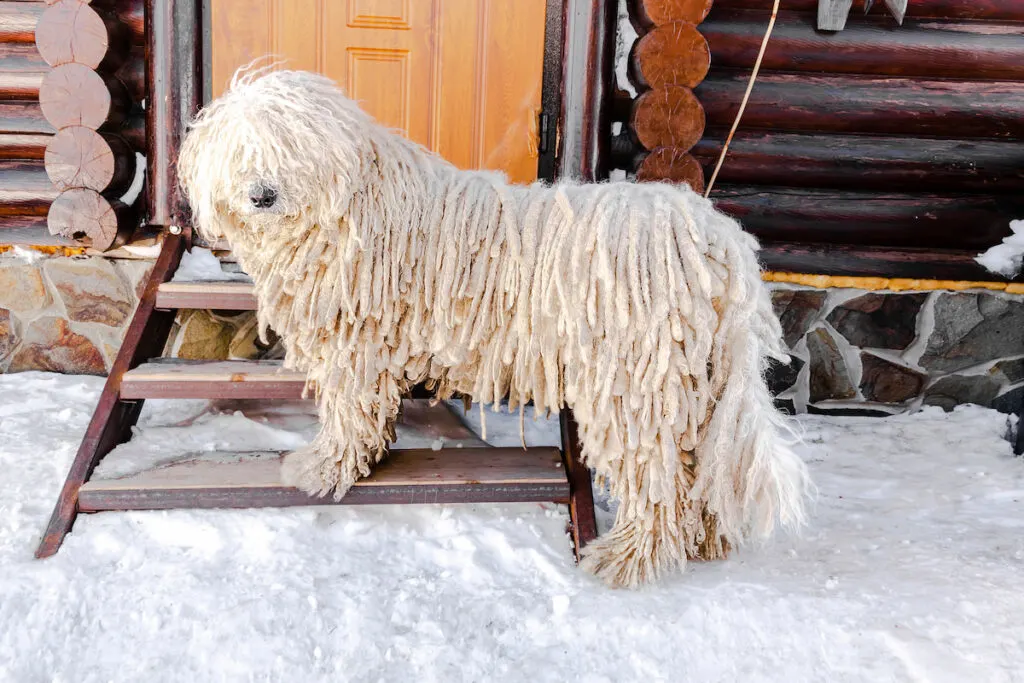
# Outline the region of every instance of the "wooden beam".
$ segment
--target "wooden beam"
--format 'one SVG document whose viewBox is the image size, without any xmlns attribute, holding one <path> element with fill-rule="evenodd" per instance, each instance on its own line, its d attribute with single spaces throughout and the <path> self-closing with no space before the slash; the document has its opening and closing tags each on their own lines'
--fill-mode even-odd
<svg viewBox="0 0 1024 683">
<path fill-rule="evenodd" d="M 803 74 L 761 73 L 751 95 L 743 120 L 743 130 L 767 129 L 779 132 L 841 132 L 902 135 L 917 137 L 946 137 L 958 139 L 993 138 L 1024 139 L 1024 82 L 980 82 L 877 77 L 848 75 L 830 76 Z M 732 124 L 749 78 L 749 71 L 714 70 L 694 91 L 706 111 L 708 126 L 726 129 Z"/>
<path fill-rule="evenodd" d="M 156 304 L 158 308 L 196 309 L 247 310 L 256 310 L 257 304 L 251 283 L 239 282 L 170 282 L 160 286 Z"/>
<path fill-rule="evenodd" d="M 124 139 L 114 134 L 97 132 L 82 126 L 72 126 L 63 129 L 53 136 L 46 147 L 45 166 L 47 174 L 54 186 L 61 190 L 73 188 L 85 188 L 100 192 L 123 193 L 134 179 L 136 162 L 134 151 Z"/>
<path fill-rule="evenodd" d="M 220 454 L 214 459 L 206 456 L 116 479 L 94 479 L 81 487 L 79 504 L 82 511 L 188 508 L 237 508 L 323 505 L 536 502 L 569 503 L 570 491 L 559 449 L 550 447 L 529 448 L 449 448 L 436 451 L 425 449 L 393 451 L 375 467 L 371 476 L 358 481 L 339 502 L 330 496 L 314 497 L 280 482 L 280 457 L 273 454 Z"/>
<path fill-rule="evenodd" d="M 643 88 L 659 88 L 672 85 L 693 88 L 703 80 L 707 74 L 711 63 L 711 54 L 707 40 L 693 23 L 677 22 L 656 28 L 645 35 L 634 44 L 630 60 L 631 73 L 635 82 Z"/>
<path fill-rule="evenodd" d="M 590 471 L 583 462 L 577 424 L 571 410 L 563 409 L 560 414 L 561 442 L 569 488 L 570 533 L 573 541 L 575 555 L 578 563 L 584 547 L 597 538 L 598 534 L 594 508 L 593 491 Z"/>
<path fill-rule="evenodd" d="M 283 370 L 281 361 L 203 361 L 166 358 L 153 360 L 143 364 L 125 374 L 120 391 L 124 399 L 163 398 L 254 399 L 300 399 L 305 383 L 305 374 Z"/>
<path fill-rule="evenodd" d="M 659 26 L 681 21 L 696 24 L 701 23 L 711 10 L 714 0 L 631 0 L 631 13 L 642 28 L 650 29 L 655 26 Z"/>
<path fill-rule="evenodd" d="M 0 176 L 3 180 L 0 184 L 0 216 L 46 216 L 49 206 L 58 195 L 58 191 L 52 184 L 47 176 L 41 161 L 9 160 L 11 161 L 0 161 Z"/>
<path fill-rule="evenodd" d="M 109 198 L 92 189 L 77 187 L 62 191 L 49 206 L 47 217 L 48 228 L 51 234 L 75 239 L 84 244 L 100 251 L 105 251 L 123 244 L 129 239 L 136 226 L 136 213 L 134 209 L 113 198 Z"/>
<path fill-rule="evenodd" d="M 761 67 L 766 70 L 861 74 L 918 78 L 958 78 L 968 80 L 1024 80 L 1024 27 L 1009 26 L 1001 22 L 910 20 L 897 30 L 888 17 L 860 21 L 837 33 L 816 31 L 812 16 L 800 14 L 782 14 L 776 24 Z M 752 68 L 761 44 L 767 18 L 764 12 L 716 10 L 700 28 L 708 42 L 715 66 L 748 69 Z"/>
<path fill-rule="evenodd" d="M 916 192 L 926 187 L 931 192 L 966 192 L 988 194 L 1024 194 L 1024 141 L 942 139 L 859 135 L 779 133 L 767 131 L 741 131 L 734 138 L 719 178 L 725 183 L 769 185 L 782 182 L 789 186 L 894 192 Z M 691 152 L 709 173 L 717 159 L 726 132 L 718 129 L 707 133 Z"/>
<path fill-rule="evenodd" d="M 144 360 L 159 354 L 166 342 L 174 320 L 174 313 L 154 310 L 157 286 L 171 277 L 180 260 L 184 245 L 180 236 L 167 235 L 139 300 L 139 304 L 129 325 L 117 356 L 112 365 L 99 401 L 61 491 L 55 508 L 36 553 L 37 558 L 49 557 L 56 553 L 73 524 L 78 512 L 78 497 L 81 486 L 88 479 L 98 462 L 117 445 L 127 440 L 142 408 L 143 401 L 128 402 L 120 399 L 119 390 L 124 374 Z"/>
<path fill-rule="evenodd" d="M 706 118 L 704 109 L 699 100 L 689 88 L 678 86 L 666 86 L 661 88 L 644 92 L 635 102 L 630 125 L 638 140 L 646 149 L 651 150 L 660 147 L 673 147 L 682 151 L 686 151 L 693 147 L 702 136 L 704 131 Z"/>
<path fill-rule="evenodd" d="M 147 140 L 147 179 L 148 223 L 164 227 L 188 228 L 191 221 L 187 203 L 177 182 L 176 161 L 186 125 L 199 110 L 202 98 L 202 0 L 145 0 L 146 35 L 150 36 L 147 57 L 148 102 L 162 104 L 146 108 Z"/>
<path fill-rule="evenodd" d="M 906 17 L 912 19 L 924 18 L 939 19 L 968 19 L 1006 21 L 1024 21 L 1024 4 L 1017 0 L 921 0 L 908 3 Z M 752 9 L 768 12 L 772 9 L 773 0 L 714 0 L 714 12 L 731 9 Z M 785 12 L 804 12 L 814 14 L 818 7 L 818 0 L 782 0 L 781 10 Z M 883 16 L 889 11 L 882 3 L 876 2 L 869 15 Z"/>
<path fill-rule="evenodd" d="M 566 0 L 564 13 L 562 99 L 560 110 L 558 158 L 558 176 L 562 178 L 575 178 L 587 181 L 605 180 L 608 174 L 608 157 L 611 131 L 610 98 L 614 80 L 614 43 L 617 3 L 612 0 Z"/>
<path fill-rule="evenodd" d="M 973 249 L 978 254 L 1010 234 L 1009 217 L 1016 215 L 1017 198 L 980 195 L 963 195 L 913 194 L 777 187 L 722 185 L 710 197 L 719 209 L 737 218 L 746 230 L 767 241 L 796 243 L 825 241 L 838 244 L 898 247 L 929 247 L 937 249 Z"/>
</svg>

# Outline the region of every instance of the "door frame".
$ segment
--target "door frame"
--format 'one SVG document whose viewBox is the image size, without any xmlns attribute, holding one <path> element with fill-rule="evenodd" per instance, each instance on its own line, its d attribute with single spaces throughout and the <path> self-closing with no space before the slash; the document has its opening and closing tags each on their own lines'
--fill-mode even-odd
<svg viewBox="0 0 1024 683">
<path fill-rule="evenodd" d="M 547 181 L 565 178 L 587 181 L 607 180 L 617 0 L 547 0 L 546 7 L 541 110 L 547 121 L 538 156 L 538 179 Z M 146 100 L 147 201 L 148 223 L 179 233 L 190 229 L 189 209 L 177 186 L 175 165 L 186 124 L 208 98 L 212 89 L 209 65 L 212 42 L 208 18 L 211 0 L 145 0 L 146 42 Z"/>
</svg>

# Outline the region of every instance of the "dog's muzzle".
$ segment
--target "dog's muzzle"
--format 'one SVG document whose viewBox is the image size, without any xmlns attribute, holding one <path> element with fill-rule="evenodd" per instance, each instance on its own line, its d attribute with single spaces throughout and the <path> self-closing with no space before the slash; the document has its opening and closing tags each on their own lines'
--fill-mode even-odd
<svg viewBox="0 0 1024 683">
<path fill-rule="evenodd" d="M 250 190 L 249 195 L 250 200 L 253 206 L 260 209 L 264 209 L 272 207 L 277 200 L 277 192 L 272 188 L 260 185 L 256 185 Z"/>
</svg>

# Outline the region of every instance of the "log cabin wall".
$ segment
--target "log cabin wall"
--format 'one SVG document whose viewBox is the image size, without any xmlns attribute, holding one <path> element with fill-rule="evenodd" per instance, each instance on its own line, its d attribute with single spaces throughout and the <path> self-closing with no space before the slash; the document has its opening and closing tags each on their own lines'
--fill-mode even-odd
<svg viewBox="0 0 1024 683">
<path fill-rule="evenodd" d="M 1024 287 L 982 270 L 972 258 L 1009 233 L 1009 219 L 1024 218 L 1024 8 L 1022 0 L 912 0 L 902 27 L 878 3 L 866 17 L 858 0 L 842 33 L 816 31 L 817 0 L 782 0 L 780 15 L 744 117 L 710 197 L 759 238 L 775 305 L 793 362 L 772 367 L 768 378 L 781 406 L 795 412 L 886 414 L 928 405 L 974 403 L 1016 413 L 1024 395 Z M 613 165 L 640 180 L 686 182 L 700 191 L 710 176 L 741 101 L 770 16 L 772 0 L 623 0 L 620 8 L 617 93 L 614 104 Z"/>
<path fill-rule="evenodd" d="M 145 135 L 143 109 L 145 69 L 143 30 L 143 0 L 0 0 L 0 231 L 0 245 L 16 243 L 37 245 L 76 244 L 75 237 L 87 237 L 86 243 L 101 250 L 125 239 L 138 224 L 139 216 L 131 205 L 137 202 L 136 152 L 143 153 Z M 67 239 L 52 239 L 51 230 Z"/>
<path fill-rule="evenodd" d="M 111 258 L 89 255 L 122 241 L 139 222 L 141 176 L 136 154 L 144 153 L 145 137 L 143 109 L 144 81 L 143 0 L 56 1 L 0 0 L 0 372 L 31 370 L 104 374 L 113 362 L 152 263 L 145 258 L 154 248 L 136 239 L 133 253 L 123 249 L 107 253 L 141 258 Z"/>
<path fill-rule="evenodd" d="M 748 106 L 712 195 L 719 207 L 735 216 L 763 242 L 765 263 L 770 269 L 812 273 L 968 280 L 1000 279 L 976 267 L 971 258 L 1009 234 L 1008 220 L 1024 216 L 1024 3 L 1019 0 L 913 0 L 900 27 L 878 1 L 866 17 L 858 0 L 843 32 L 816 31 L 817 0 L 785 0 Z M 628 123 L 627 136 L 613 144 L 619 165 L 641 179 L 687 180 L 698 187 L 709 176 L 738 109 L 770 15 L 770 0 L 630 0 L 630 18 L 639 36 L 629 51 L 628 74 L 638 96 L 615 106 L 620 119 Z"/>
</svg>

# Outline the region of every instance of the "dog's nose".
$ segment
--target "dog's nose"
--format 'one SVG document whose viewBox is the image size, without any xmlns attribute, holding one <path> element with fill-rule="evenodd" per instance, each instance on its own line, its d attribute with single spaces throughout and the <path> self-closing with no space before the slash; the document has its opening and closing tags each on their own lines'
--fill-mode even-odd
<svg viewBox="0 0 1024 683">
<path fill-rule="evenodd" d="M 251 189 L 249 194 L 250 200 L 254 207 L 259 208 L 269 208 L 275 204 L 277 197 L 277 192 L 270 187 L 256 186 Z"/>
</svg>

